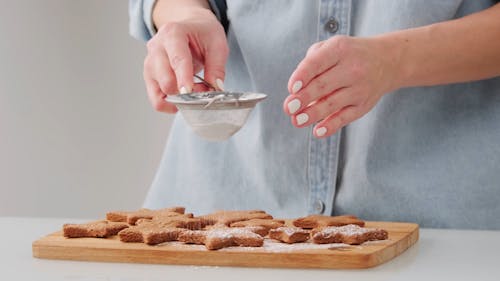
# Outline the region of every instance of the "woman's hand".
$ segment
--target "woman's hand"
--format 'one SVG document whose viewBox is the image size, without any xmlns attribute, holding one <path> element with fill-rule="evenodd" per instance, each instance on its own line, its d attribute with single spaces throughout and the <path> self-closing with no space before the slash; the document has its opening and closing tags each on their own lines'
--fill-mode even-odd
<svg viewBox="0 0 500 281">
<path fill-rule="evenodd" d="M 175 113 L 177 108 L 164 100 L 167 95 L 197 91 L 206 91 L 207 87 L 202 84 L 194 84 L 193 79 L 194 74 L 204 69 L 205 80 L 222 90 L 225 76 L 225 64 L 229 53 L 224 29 L 210 10 L 206 7 L 191 5 L 197 1 L 157 1 L 153 15 L 155 23 L 159 28 L 158 32 L 147 44 L 148 52 L 144 62 L 144 78 L 150 102 L 157 111 L 169 113 Z"/>
<path fill-rule="evenodd" d="M 359 118 L 371 110 L 383 95 L 397 88 L 394 84 L 396 71 L 395 65 L 397 56 L 375 38 L 358 38 L 343 36 L 335 36 L 328 40 L 317 43 L 311 46 L 306 55 L 291 76 L 288 85 L 288 89 L 291 94 L 284 102 L 284 111 L 291 116 L 292 123 L 297 127 L 304 127 L 316 123 L 314 134 L 318 138 L 330 136 L 346 125 Z"/>
</svg>

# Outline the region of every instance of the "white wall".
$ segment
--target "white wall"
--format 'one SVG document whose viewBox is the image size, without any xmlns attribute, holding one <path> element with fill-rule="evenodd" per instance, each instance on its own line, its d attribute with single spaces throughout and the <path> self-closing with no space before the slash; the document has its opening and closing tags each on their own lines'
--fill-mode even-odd
<svg viewBox="0 0 500 281">
<path fill-rule="evenodd" d="M 77 1 L 61 0 L 28 0 L 22 1 L 0 0 L 0 216 L 48 216 L 98 218 L 111 209 L 132 209 L 140 207 L 158 164 L 170 125 L 171 117 L 154 112 L 147 101 L 142 79 L 142 63 L 145 52 L 144 44 L 128 36 L 127 0 L 81 0 Z"/>
</svg>

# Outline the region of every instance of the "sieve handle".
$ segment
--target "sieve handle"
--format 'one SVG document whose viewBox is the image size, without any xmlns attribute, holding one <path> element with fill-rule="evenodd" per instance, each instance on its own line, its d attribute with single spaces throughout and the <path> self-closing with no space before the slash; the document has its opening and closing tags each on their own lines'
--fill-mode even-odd
<svg viewBox="0 0 500 281">
<path fill-rule="evenodd" d="M 196 74 L 194 74 L 194 78 L 195 77 L 198 79 L 205 85 L 211 89 L 215 91 L 217 90 L 213 85 L 208 82 L 203 78 Z"/>
</svg>

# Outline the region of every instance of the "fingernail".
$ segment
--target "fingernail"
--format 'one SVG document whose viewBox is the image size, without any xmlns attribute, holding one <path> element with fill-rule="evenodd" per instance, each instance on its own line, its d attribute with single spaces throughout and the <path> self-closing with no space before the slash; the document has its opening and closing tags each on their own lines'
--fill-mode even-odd
<svg viewBox="0 0 500 281">
<path fill-rule="evenodd" d="M 292 94 L 294 94 L 300 90 L 301 89 L 303 84 L 302 81 L 299 80 L 299 81 L 294 82 L 293 86 L 292 87 Z"/>
<path fill-rule="evenodd" d="M 220 90 L 224 91 L 224 83 L 221 79 L 217 78 L 215 82 L 216 82 L 216 84 L 219 89 Z"/>
<path fill-rule="evenodd" d="M 181 87 L 179 91 L 181 95 L 182 94 L 186 94 L 190 92 L 187 88 L 183 86 L 184 87 Z"/>
<path fill-rule="evenodd" d="M 300 108 L 301 104 L 300 100 L 296 99 L 294 99 L 287 104 L 288 110 L 290 114 L 293 114 Z"/>
<path fill-rule="evenodd" d="M 298 125 L 302 125 L 306 123 L 309 119 L 309 117 L 306 113 L 302 113 L 296 116 L 296 121 Z"/>
<path fill-rule="evenodd" d="M 316 135 L 319 137 L 321 137 L 325 135 L 327 131 L 327 128 L 325 127 L 321 127 L 316 130 Z"/>
</svg>

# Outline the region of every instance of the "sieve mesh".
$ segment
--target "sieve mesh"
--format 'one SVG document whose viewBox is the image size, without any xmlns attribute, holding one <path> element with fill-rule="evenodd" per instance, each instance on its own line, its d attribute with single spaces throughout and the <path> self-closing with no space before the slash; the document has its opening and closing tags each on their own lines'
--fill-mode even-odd
<svg viewBox="0 0 500 281">
<path fill-rule="evenodd" d="M 254 93 L 222 92 L 211 92 L 195 93 L 176 95 L 167 97 L 166 101 L 175 104 L 186 121 L 196 134 L 205 139 L 211 141 L 222 141 L 227 139 L 237 132 L 245 123 L 249 115 L 256 103 L 266 98 L 266 94 Z"/>
</svg>

